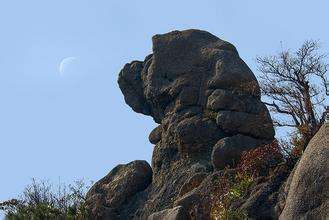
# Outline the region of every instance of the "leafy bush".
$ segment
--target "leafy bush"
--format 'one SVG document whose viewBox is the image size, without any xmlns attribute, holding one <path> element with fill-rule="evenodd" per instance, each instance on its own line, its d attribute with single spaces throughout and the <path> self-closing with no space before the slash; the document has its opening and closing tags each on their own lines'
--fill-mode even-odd
<svg viewBox="0 0 329 220">
<path fill-rule="evenodd" d="M 235 209 L 232 209 L 231 206 L 234 202 L 244 197 L 247 191 L 251 186 L 254 181 L 254 179 L 249 175 L 245 173 L 242 173 L 238 172 L 235 177 L 235 179 L 233 183 L 229 188 L 226 194 L 223 195 L 222 202 L 222 207 L 223 207 L 220 213 L 220 219 L 246 219 L 246 215 L 243 211 Z"/>
<path fill-rule="evenodd" d="M 224 193 L 221 194 L 213 206 L 211 210 L 211 215 L 212 219 L 222 219 L 229 220 L 234 219 L 238 220 L 247 219 L 248 216 L 246 214 L 243 210 L 233 208 L 235 204 L 246 196 L 250 190 L 254 183 L 256 178 L 260 176 L 268 175 L 271 169 L 277 167 L 280 163 L 284 162 L 284 158 L 277 140 L 276 140 L 271 143 L 251 150 L 243 153 L 237 166 L 235 170 L 230 170 L 231 175 L 233 171 L 233 176 L 228 174 L 227 169 L 221 178 L 220 183 L 222 189 Z"/>
<path fill-rule="evenodd" d="M 76 181 L 72 184 L 66 185 L 60 183 L 56 189 L 47 181 L 39 181 L 32 179 L 31 185 L 27 186 L 23 192 L 20 199 L 12 199 L 4 202 L 0 202 L 0 210 L 4 211 L 7 220 L 34 219 L 36 220 L 53 219 L 68 219 L 81 220 L 88 219 L 88 214 L 85 202 L 85 195 L 88 188 L 83 180 Z"/>
<path fill-rule="evenodd" d="M 244 172 L 236 172 L 232 179 L 226 174 L 223 175 L 221 179 L 221 186 L 224 190 L 224 193 L 219 197 L 217 202 L 213 206 L 211 210 L 211 219 L 235 220 L 239 220 L 246 219 L 247 215 L 242 211 L 237 209 L 233 209 L 232 206 L 235 202 L 244 197 L 254 182 L 254 178 L 250 175 Z"/>
<path fill-rule="evenodd" d="M 247 151 L 242 154 L 240 161 L 237 166 L 238 170 L 243 173 L 246 173 L 255 177 L 263 175 L 267 175 L 271 168 L 275 167 L 276 166 L 280 163 L 284 161 L 284 158 L 282 153 L 281 153 L 279 145 L 277 140 L 274 140 L 272 143 Z"/>
</svg>

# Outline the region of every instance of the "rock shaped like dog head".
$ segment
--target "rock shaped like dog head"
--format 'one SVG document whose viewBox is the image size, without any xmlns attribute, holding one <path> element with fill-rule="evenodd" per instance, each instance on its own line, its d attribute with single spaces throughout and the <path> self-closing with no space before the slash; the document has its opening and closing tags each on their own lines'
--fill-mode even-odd
<svg viewBox="0 0 329 220">
<path fill-rule="evenodd" d="M 171 148 L 171 152 L 175 151 L 177 146 L 178 158 L 172 153 L 166 156 L 177 159 L 185 155 L 192 156 L 198 152 L 202 152 L 202 159 L 205 153 L 209 155 L 215 143 L 222 138 L 240 134 L 263 140 L 273 140 L 274 132 L 272 122 L 265 105 L 260 100 L 260 90 L 257 80 L 252 72 L 239 56 L 235 46 L 207 32 L 198 30 L 187 30 L 185 31 L 175 31 L 161 35 L 154 35 L 153 40 L 153 53 L 146 57 L 144 61 L 134 61 L 124 66 L 119 75 L 119 85 L 124 95 L 126 103 L 132 107 L 134 111 L 152 116 L 160 125 L 150 136 L 150 140 L 155 144 L 161 140 L 161 148 Z"/>
<path fill-rule="evenodd" d="M 274 136 L 273 124 L 265 106 L 260 100 L 260 90 L 257 80 L 252 72 L 239 56 L 237 51 L 233 45 L 207 32 L 198 30 L 186 30 L 153 36 L 153 53 L 146 57 L 144 61 L 134 61 L 124 66 L 119 75 L 118 83 L 122 91 L 126 102 L 136 112 L 151 116 L 160 125 L 152 131 L 149 137 L 151 143 L 155 144 L 152 161 L 152 168 L 145 162 L 137 161 L 116 167 L 105 177 L 93 186 L 88 195 L 88 203 L 94 216 L 107 217 L 111 215 L 111 219 L 145 219 L 153 213 L 158 213 L 151 216 L 162 215 L 176 204 L 182 205 L 184 209 L 189 210 L 188 204 L 177 202 L 186 195 L 193 197 L 194 201 L 187 200 L 189 204 L 209 204 L 192 192 L 215 170 L 220 170 L 228 165 L 232 166 L 239 158 L 242 152 L 272 141 Z"/>
</svg>

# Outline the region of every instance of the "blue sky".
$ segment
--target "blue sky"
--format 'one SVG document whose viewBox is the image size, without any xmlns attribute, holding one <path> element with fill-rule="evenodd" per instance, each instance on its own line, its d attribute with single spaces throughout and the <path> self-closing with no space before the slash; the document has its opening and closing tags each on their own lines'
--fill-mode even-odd
<svg viewBox="0 0 329 220">
<path fill-rule="evenodd" d="M 18 195 L 31 178 L 48 179 L 55 182 L 60 178 L 67 182 L 81 178 L 97 180 L 109 172 L 115 165 L 138 159 L 150 160 L 153 147 L 148 141 L 148 133 L 156 126 L 151 118 L 133 112 L 125 103 L 116 81 L 121 67 L 132 60 L 143 60 L 145 56 L 151 52 L 151 38 L 154 34 L 167 32 L 172 30 L 193 28 L 204 29 L 234 44 L 238 49 L 241 56 L 257 75 L 254 56 L 276 53 L 280 48 L 280 40 L 285 48 L 296 48 L 306 39 L 320 39 L 324 51 L 329 51 L 329 30 L 327 25 L 329 2 L 324 0 L 302 1 L 294 1 L 279 0 L 273 1 L 255 0 L 231 1 L 205 0 L 201 1 L 185 0 L 148 1 L 144 0 L 22 0 L 1 0 L 0 5 L 0 161 L 1 166 L 0 201 Z M 64 75 L 59 74 L 58 67 L 61 59 L 73 56 L 77 58 L 67 68 Z"/>
</svg>

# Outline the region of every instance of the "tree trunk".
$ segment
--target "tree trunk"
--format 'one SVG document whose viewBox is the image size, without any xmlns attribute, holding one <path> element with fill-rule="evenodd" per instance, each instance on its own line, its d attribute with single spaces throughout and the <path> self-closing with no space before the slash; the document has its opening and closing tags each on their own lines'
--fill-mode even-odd
<svg viewBox="0 0 329 220">
<path fill-rule="evenodd" d="M 310 93 L 308 82 L 307 81 L 303 87 L 305 88 L 303 96 L 305 106 L 306 114 L 306 119 L 307 119 L 306 123 L 303 127 L 301 133 L 303 137 L 304 146 L 304 150 L 305 149 L 307 145 L 316 132 L 317 128 L 317 121 L 315 115 L 311 98 Z"/>
</svg>

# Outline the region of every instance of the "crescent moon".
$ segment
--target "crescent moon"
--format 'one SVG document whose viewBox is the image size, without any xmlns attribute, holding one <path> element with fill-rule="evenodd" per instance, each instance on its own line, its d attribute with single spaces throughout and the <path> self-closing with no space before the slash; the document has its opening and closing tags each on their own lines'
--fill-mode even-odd
<svg viewBox="0 0 329 220">
<path fill-rule="evenodd" d="M 65 71 L 65 68 L 71 63 L 76 60 L 78 59 L 75 57 L 68 57 L 66 58 L 65 58 L 60 62 L 59 67 L 59 71 L 60 75 L 64 75 Z"/>
</svg>

